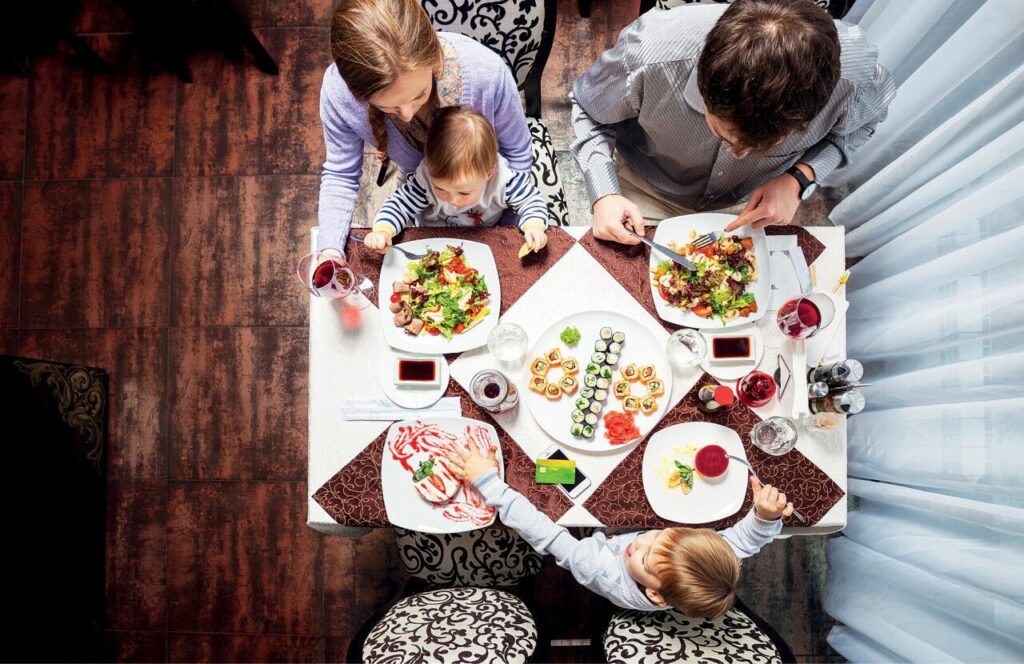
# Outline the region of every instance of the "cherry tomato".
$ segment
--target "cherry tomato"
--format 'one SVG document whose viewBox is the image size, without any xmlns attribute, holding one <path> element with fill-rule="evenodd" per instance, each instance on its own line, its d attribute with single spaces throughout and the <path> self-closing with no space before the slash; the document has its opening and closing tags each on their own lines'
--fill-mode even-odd
<svg viewBox="0 0 1024 664">
<path fill-rule="evenodd" d="M 697 305 L 690 310 L 696 315 L 703 318 L 707 318 L 711 315 L 712 311 L 710 307 L 703 305 Z"/>
<path fill-rule="evenodd" d="M 401 299 L 401 294 L 399 293 L 393 293 L 390 298 L 391 303 L 396 303 L 400 301 Z"/>
<path fill-rule="evenodd" d="M 429 327 L 428 330 L 429 334 L 433 336 L 437 336 L 440 335 L 440 330 L 437 328 L 433 327 Z"/>
<path fill-rule="evenodd" d="M 710 258 L 713 257 L 714 253 L 715 245 L 709 245 L 705 247 L 697 250 L 695 253 L 699 253 L 704 255 Z"/>
<path fill-rule="evenodd" d="M 667 301 L 671 301 L 670 294 L 664 285 L 659 285 L 659 292 L 662 298 Z"/>
<path fill-rule="evenodd" d="M 459 323 L 453 328 L 454 333 L 460 333 L 465 329 L 465 325 L 463 323 Z"/>
</svg>

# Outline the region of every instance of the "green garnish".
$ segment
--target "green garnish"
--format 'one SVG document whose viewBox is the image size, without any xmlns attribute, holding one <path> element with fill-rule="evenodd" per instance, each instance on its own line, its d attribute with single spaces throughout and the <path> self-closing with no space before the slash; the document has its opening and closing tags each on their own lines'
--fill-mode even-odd
<svg viewBox="0 0 1024 664">
<path fill-rule="evenodd" d="M 581 335 L 578 329 L 572 326 L 568 326 L 560 333 L 560 338 L 562 342 L 569 346 L 574 346 L 581 340 Z"/>
<path fill-rule="evenodd" d="M 673 267 L 674 263 L 669 260 L 663 260 L 658 263 L 656 267 L 656 271 L 668 271 Z"/>
<path fill-rule="evenodd" d="M 418 482 L 423 480 L 432 475 L 433 475 L 435 460 L 431 458 L 420 463 L 413 476 L 413 481 Z"/>
<path fill-rule="evenodd" d="M 678 461 L 673 461 L 676 467 L 682 481 L 682 482 L 686 484 L 688 488 L 692 489 L 693 485 L 694 477 L 693 478 L 694 469 L 690 466 L 683 464 Z"/>
</svg>

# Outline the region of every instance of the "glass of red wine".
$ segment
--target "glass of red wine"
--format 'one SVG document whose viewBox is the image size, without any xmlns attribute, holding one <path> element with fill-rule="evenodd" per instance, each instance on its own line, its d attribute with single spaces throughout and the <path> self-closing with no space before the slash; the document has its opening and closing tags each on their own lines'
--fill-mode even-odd
<svg viewBox="0 0 1024 664">
<path fill-rule="evenodd" d="M 342 298 L 347 306 L 363 309 L 371 304 L 373 293 L 373 284 L 367 279 L 354 271 L 338 249 L 326 249 L 303 256 L 297 264 L 296 273 L 299 280 L 313 295 L 319 297 Z"/>
<path fill-rule="evenodd" d="M 776 318 L 779 330 L 786 336 L 792 339 L 799 340 L 811 337 L 829 325 L 835 316 L 835 304 L 825 293 L 813 292 L 786 301 L 778 310 Z"/>
<path fill-rule="evenodd" d="M 777 385 L 772 377 L 763 371 L 754 370 L 739 380 L 736 389 L 738 399 L 745 405 L 752 408 L 766 406 L 776 394 Z"/>
</svg>

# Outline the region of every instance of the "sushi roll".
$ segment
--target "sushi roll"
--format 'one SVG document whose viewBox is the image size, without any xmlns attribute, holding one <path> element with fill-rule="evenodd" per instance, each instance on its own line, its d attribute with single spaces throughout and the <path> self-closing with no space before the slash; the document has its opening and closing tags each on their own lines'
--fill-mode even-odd
<svg viewBox="0 0 1024 664">
<path fill-rule="evenodd" d="M 578 409 L 571 412 L 571 418 L 574 423 L 583 423 L 586 414 L 582 410 Z"/>
<path fill-rule="evenodd" d="M 576 408 L 582 410 L 586 410 L 589 406 L 590 401 L 588 398 L 580 397 L 575 400 L 575 404 Z"/>
<path fill-rule="evenodd" d="M 547 380 L 542 376 L 534 375 L 529 382 L 530 389 L 540 394 L 544 394 L 547 387 Z"/>
<path fill-rule="evenodd" d="M 652 397 L 657 397 L 664 394 L 664 382 L 657 378 L 650 380 L 647 384 L 648 394 Z"/>
<path fill-rule="evenodd" d="M 531 371 L 534 375 L 541 376 L 545 376 L 550 366 L 546 360 L 542 358 L 535 358 L 531 366 Z"/>
<path fill-rule="evenodd" d="M 594 352 L 591 357 L 591 362 L 595 364 L 599 365 L 603 364 L 606 358 L 606 354 L 602 352 Z"/>
<path fill-rule="evenodd" d="M 645 365 L 639 369 L 639 380 L 643 383 L 647 383 L 656 377 L 656 369 L 654 365 Z"/>
<path fill-rule="evenodd" d="M 578 384 L 575 378 L 571 376 L 565 375 L 560 380 L 558 384 L 563 392 L 568 395 L 573 394 L 578 388 Z"/>
<path fill-rule="evenodd" d="M 584 384 L 586 387 L 593 388 L 597 385 L 598 377 L 592 374 L 588 374 L 584 376 Z"/>
<path fill-rule="evenodd" d="M 549 350 L 546 356 L 546 360 L 549 366 L 556 366 L 562 364 L 562 358 L 560 349 L 554 348 Z"/>
<path fill-rule="evenodd" d="M 603 408 L 603 404 L 598 401 L 592 401 L 589 407 L 589 411 L 594 414 L 600 414 Z"/>
<path fill-rule="evenodd" d="M 610 385 L 610 379 L 601 377 L 597 379 L 596 384 L 597 389 L 602 390 L 607 390 Z"/>
<path fill-rule="evenodd" d="M 584 425 L 578 422 L 574 422 L 570 428 L 570 434 L 577 437 L 581 436 L 583 432 Z"/>
<path fill-rule="evenodd" d="M 619 344 L 623 344 L 625 340 L 625 336 L 623 332 L 617 331 L 611 337 L 612 341 Z"/>
<path fill-rule="evenodd" d="M 600 363 L 591 362 L 587 365 L 586 370 L 586 374 L 597 374 L 600 370 Z"/>
<path fill-rule="evenodd" d="M 601 402 L 605 401 L 607 398 L 607 391 L 604 389 L 597 389 L 595 392 L 595 400 Z"/>
<path fill-rule="evenodd" d="M 621 353 L 622 348 L 622 344 L 614 341 L 608 345 L 608 352 L 617 354 Z"/>
<path fill-rule="evenodd" d="M 587 413 L 585 417 L 585 423 L 595 427 L 599 419 L 597 414 L 591 413 Z"/>
<path fill-rule="evenodd" d="M 573 375 L 579 372 L 579 364 L 575 358 L 568 357 L 561 360 L 561 368 L 566 375 Z"/>
<path fill-rule="evenodd" d="M 593 398 L 595 394 L 595 389 L 591 387 L 584 387 L 581 391 L 581 397 L 589 400 Z"/>
<path fill-rule="evenodd" d="M 639 371 L 635 364 L 630 364 L 621 370 L 621 374 L 624 379 L 630 382 L 636 382 L 639 378 Z"/>
<path fill-rule="evenodd" d="M 610 352 L 606 354 L 606 358 L 605 360 L 607 364 L 613 366 L 617 364 L 619 360 L 619 354 Z"/>
<path fill-rule="evenodd" d="M 599 378 L 611 379 L 613 374 L 611 367 L 606 366 L 602 367 L 598 374 Z"/>
<path fill-rule="evenodd" d="M 629 381 L 621 380 L 614 384 L 612 390 L 616 398 L 623 399 L 629 395 L 631 391 L 631 387 Z"/>
<path fill-rule="evenodd" d="M 583 436 L 586 438 L 593 438 L 595 431 L 595 426 L 587 424 L 583 428 Z"/>
<path fill-rule="evenodd" d="M 595 342 L 594 350 L 598 352 L 606 352 L 608 349 L 608 343 L 603 340 L 599 340 Z"/>
<path fill-rule="evenodd" d="M 561 398 L 562 391 L 558 384 L 554 383 L 549 383 L 546 387 L 544 393 L 545 397 L 550 400 L 555 401 Z"/>
<path fill-rule="evenodd" d="M 608 327 L 602 327 L 599 334 L 601 340 L 608 341 L 613 339 L 613 333 L 612 328 Z"/>
<path fill-rule="evenodd" d="M 625 412 L 635 413 L 640 410 L 640 401 L 637 397 L 629 396 L 624 399 L 623 404 L 623 408 Z"/>
<path fill-rule="evenodd" d="M 656 411 L 658 408 L 657 400 L 653 397 L 646 397 L 641 400 L 640 405 L 641 410 L 645 415 L 649 415 Z"/>
</svg>

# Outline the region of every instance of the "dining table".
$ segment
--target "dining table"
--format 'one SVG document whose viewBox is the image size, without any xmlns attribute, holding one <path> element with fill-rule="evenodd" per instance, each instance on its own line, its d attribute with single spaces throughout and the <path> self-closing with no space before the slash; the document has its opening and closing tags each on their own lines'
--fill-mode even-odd
<svg viewBox="0 0 1024 664">
<path fill-rule="evenodd" d="M 354 327 L 340 315 L 339 300 L 309 297 L 308 526 L 325 534 L 354 534 L 366 528 L 390 528 L 382 492 L 381 467 L 389 421 L 347 420 L 341 406 L 346 401 L 384 399 L 385 359 L 391 351 L 384 340 L 381 323 L 391 325 L 391 314 L 371 304 L 361 311 L 361 324 Z M 625 315 L 651 333 L 662 349 L 677 326 L 658 318 L 650 286 L 649 249 L 642 245 L 623 245 L 597 240 L 589 226 L 549 228 L 546 248 L 521 260 L 522 235 L 514 228 L 409 228 L 401 240 L 448 238 L 481 242 L 490 246 L 500 277 L 500 322 L 521 325 L 532 343 L 552 324 L 576 312 L 599 310 Z M 499 435 L 507 482 L 557 523 L 569 527 L 649 529 L 676 525 L 658 516 L 645 495 L 641 472 L 645 441 L 600 455 L 565 449 L 591 480 L 590 487 L 573 500 L 554 485 L 535 483 L 535 459 L 555 443 L 523 405 L 498 414 L 483 410 L 470 399 L 466 388 L 479 370 L 500 368 L 525 392 L 528 369 L 507 367 L 484 346 L 448 356 L 450 379 L 444 394 L 460 399 L 462 416 L 491 423 Z M 665 413 L 651 435 L 674 424 L 703 421 L 724 425 L 739 433 L 747 458 L 760 480 L 783 490 L 807 521 L 786 516 L 782 535 L 826 534 L 843 529 L 847 518 L 847 466 L 845 417 L 839 430 L 826 433 L 800 428 L 795 448 L 781 456 L 768 455 L 752 443 L 750 433 L 756 422 L 774 415 L 790 416 L 794 399 L 807 398 L 792 387 L 762 408 L 749 408 L 738 401 L 733 407 L 709 414 L 698 408 L 697 392 L 702 385 L 720 383 L 735 388 L 736 381 L 717 380 L 699 368 L 674 368 Z M 844 229 L 836 227 L 767 227 L 766 234 L 785 236 L 802 255 L 819 290 L 831 290 L 845 270 Z M 771 374 L 780 364 L 793 364 L 793 350 L 773 333 L 775 315 L 770 311 L 755 324 L 763 330 L 764 354 L 757 367 Z M 382 257 L 351 238 L 344 251 L 353 270 L 377 285 Z M 837 316 L 830 328 L 829 358 L 845 358 L 845 317 Z M 721 528 L 737 522 L 752 506 L 750 490 L 733 515 L 693 526 Z M 311 241 L 315 248 L 317 228 L 312 228 Z"/>
</svg>

